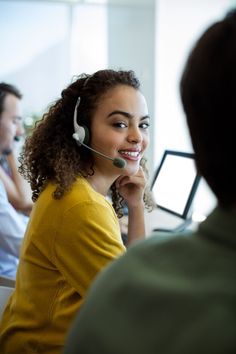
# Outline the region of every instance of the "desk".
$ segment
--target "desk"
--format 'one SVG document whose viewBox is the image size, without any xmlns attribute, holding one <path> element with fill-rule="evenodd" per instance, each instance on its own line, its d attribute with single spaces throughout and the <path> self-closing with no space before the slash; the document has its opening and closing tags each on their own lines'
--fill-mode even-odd
<svg viewBox="0 0 236 354">
<path fill-rule="evenodd" d="M 159 229 L 165 229 L 172 230 L 176 228 L 185 222 L 185 220 L 180 218 L 180 217 L 173 215 L 160 209 L 156 209 L 151 212 L 149 212 L 145 211 L 145 221 L 146 231 L 147 235 L 148 235 L 152 234 L 154 229 L 158 228 Z M 185 229 L 185 231 L 193 231 L 197 229 L 198 225 L 198 223 L 194 222 L 190 222 Z M 166 232 L 167 235 L 170 232 Z"/>
</svg>

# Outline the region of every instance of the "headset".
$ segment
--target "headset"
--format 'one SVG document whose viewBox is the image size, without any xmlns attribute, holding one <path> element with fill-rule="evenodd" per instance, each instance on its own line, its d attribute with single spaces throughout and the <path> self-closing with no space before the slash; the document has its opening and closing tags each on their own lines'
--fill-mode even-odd
<svg viewBox="0 0 236 354">
<path fill-rule="evenodd" d="M 86 144 L 88 144 L 90 138 L 89 129 L 84 125 L 78 125 L 77 120 L 77 111 L 80 104 L 81 99 L 79 96 L 78 98 L 75 106 L 73 120 L 74 128 L 74 132 L 72 136 L 76 141 L 79 146 L 83 145 L 83 143 Z"/>
</svg>

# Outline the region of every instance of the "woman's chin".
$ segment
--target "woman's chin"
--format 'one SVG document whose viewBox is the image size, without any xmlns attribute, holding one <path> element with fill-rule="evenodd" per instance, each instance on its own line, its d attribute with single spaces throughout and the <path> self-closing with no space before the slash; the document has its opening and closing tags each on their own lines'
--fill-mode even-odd
<svg viewBox="0 0 236 354">
<path fill-rule="evenodd" d="M 121 173 L 126 175 L 128 176 L 132 176 L 136 174 L 139 170 L 140 164 L 139 166 L 139 162 L 136 164 L 131 164 L 127 163 L 127 165 L 124 170 L 124 173 Z"/>
</svg>

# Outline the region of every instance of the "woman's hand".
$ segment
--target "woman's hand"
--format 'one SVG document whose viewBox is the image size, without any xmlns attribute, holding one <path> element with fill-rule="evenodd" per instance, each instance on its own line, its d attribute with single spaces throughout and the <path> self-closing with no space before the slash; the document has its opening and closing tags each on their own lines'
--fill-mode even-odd
<svg viewBox="0 0 236 354">
<path fill-rule="evenodd" d="M 127 204 L 128 208 L 128 235 L 127 246 L 138 240 L 145 238 L 145 232 L 144 209 L 144 203 L 143 201 L 144 191 L 146 184 L 146 180 L 145 175 L 141 166 L 140 166 L 138 171 L 135 175 L 131 176 L 120 176 L 116 181 L 116 186 L 120 194 L 124 199 Z"/>
<path fill-rule="evenodd" d="M 140 166 L 138 171 L 135 175 L 131 176 L 120 176 L 116 181 L 116 187 L 121 196 L 123 197 L 129 208 L 135 207 L 141 205 L 139 204 L 143 204 L 143 200 L 144 190 L 147 182 L 142 167 Z"/>
</svg>

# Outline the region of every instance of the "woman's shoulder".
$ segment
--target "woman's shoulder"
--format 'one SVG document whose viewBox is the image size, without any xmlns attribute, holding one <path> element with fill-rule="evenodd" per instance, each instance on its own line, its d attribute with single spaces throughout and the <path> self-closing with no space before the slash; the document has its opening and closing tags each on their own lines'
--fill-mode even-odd
<svg viewBox="0 0 236 354">
<path fill-rule="evenodd" d="M 103 204 L 106 204 L 106 198 L 101 194 L 94 190 L 92 186 L 90 184 L 86 179 L 82 177 L 78 177 L 76 181 L 72 187 L 70 192 L 68 193 L 68 197 L 72 197 L 75 196 L 77 200 L 78 199 L 83 202 L 95 202 Z"/>
<path fill-rule="evenodd" d="M 57 215 L 64 215 L 68 212 L 80 213 L 91 212 L 100 214 L 101 212 L 105 213 L 113 213 L 113 209 L 111 205 L 104 196 L 94 190 L 86 180 L 79 176 L 72 186 L 70 190 L 66 192 L 60 199 L 54 199 L 53 194 L 56 188 L 56 184 L 50 182 L 46 185 L 44 189 L 41 193 L 37 201 L 35 206 L 35 210 L 40 210 L 49 215 L 53 213 Z"/>
<path fill-rule="evenodd" d="M 56 199 L 52 196 L 56 188 L 56 184 L 52 182 L 47 183 L 44 189 L 41 193 L 39 199 L 46 201 L 50 201 L 50 203 L 63 204 L 77 204 L 92 203 L 96 203 L 104 205 L 107 205 L 107 201 L 105 197 L 99 193 L 95 191 L 86 179 L 82 177 L 78 177 L 69 190 L 65 192 L 61 199 Z"/>
</svg>

